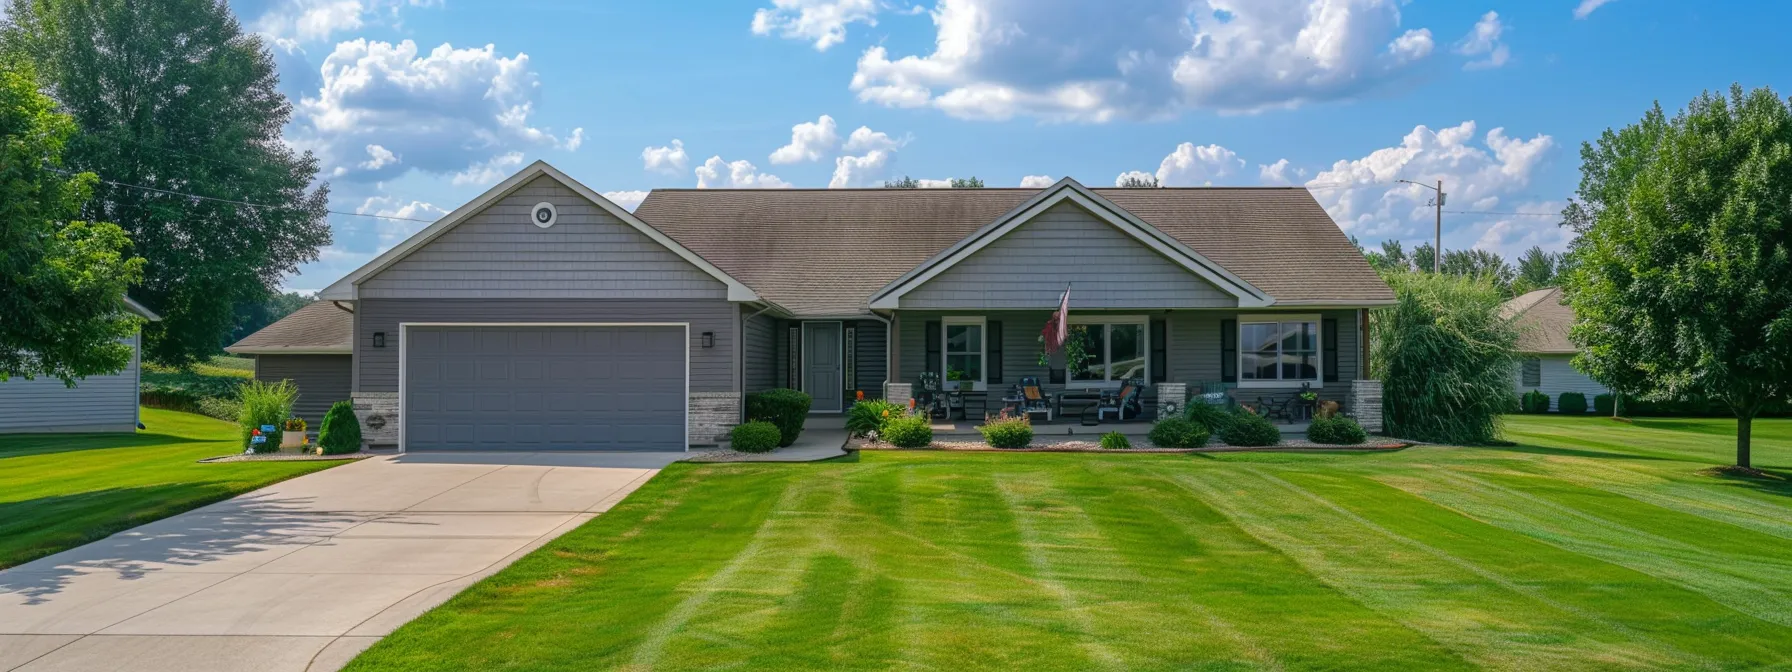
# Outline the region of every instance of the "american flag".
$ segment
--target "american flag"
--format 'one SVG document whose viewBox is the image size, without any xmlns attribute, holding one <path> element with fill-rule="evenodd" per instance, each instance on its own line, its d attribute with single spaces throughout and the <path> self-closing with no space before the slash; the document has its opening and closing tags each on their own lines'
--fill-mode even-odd
<svg viewBox="0 0 1792 672">
<path fill-rule="evenodd" d="M 1067 319 L 1070 288 L 1068 284 L 1061 297 L 1059 309 L 1050 317 L 1042 333 L 1047 352 L 1055 352 L 1062 347 L 1067 338 Z"/>
</svg>

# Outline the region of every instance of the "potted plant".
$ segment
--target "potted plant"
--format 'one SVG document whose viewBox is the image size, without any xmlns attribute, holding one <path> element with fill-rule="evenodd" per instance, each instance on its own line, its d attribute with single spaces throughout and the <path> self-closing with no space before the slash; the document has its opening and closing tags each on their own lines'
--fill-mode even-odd
<svg viewBox="0 0 1792 672">
<path fill-rule="evenodd" d="M 943 388 L 946 391 L 958 391 L 971 389 L 975 383 L 965 371 L 952 367 L 948 367 L 945 376 L 945 382 Z"/>
<path fill-rule="evenodd" d="M 307 425 L 303 419 L 294 417 L 283 422 L 280 448 L 285 449 L 298 449 L 308 444 L 308 437 L 306 433 Z"/>
</svg>

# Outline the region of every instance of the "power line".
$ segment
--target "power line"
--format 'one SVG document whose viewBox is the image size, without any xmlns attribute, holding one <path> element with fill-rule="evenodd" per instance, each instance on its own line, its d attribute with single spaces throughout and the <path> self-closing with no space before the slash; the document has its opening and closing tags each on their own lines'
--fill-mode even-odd
<svg viewBox="0 0 1792 672">
<path fill-rule="evenodd" d="M 1487 211 L 1443 211 L 1449 214 L 1480 215 L 1517 216 L 1546 217 L 1560 217 L 1560 213 L 1538 213 Z"/>
<path fill-rule="evenodd" d="M 253 208 L 265 208 L 276 209 L 290 206 L 282 206 L 211 197 L 163 189 L 108 180 L 101 178 L 98 182 L 111 186 L 135 189 L 162 194 Z M 425 223 L 432 223 L 437 220 L 391 216 L 325 209 L 328 214 Z M 46 168 L 52 172 L 72 176 L 77 174 L 70 171 L 52 168 Z"/>
</svg>

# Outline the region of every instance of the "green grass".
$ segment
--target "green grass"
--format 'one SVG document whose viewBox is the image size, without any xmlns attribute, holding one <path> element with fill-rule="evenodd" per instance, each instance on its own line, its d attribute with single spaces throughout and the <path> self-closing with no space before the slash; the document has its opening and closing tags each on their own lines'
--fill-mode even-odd
<svg viewBox="0 0 1792 672">
<path fill-rule="evenodd" d="M 149 429 L 130 434 L 68 434 L 0 435 L 0 569 L 96 540 L 113 533 L 243 493 L 284 479 L 333 466 L 334 462 L 281 462 L 198 464 L 196 460 L 239 452 L 235 425 L 192 414 L 144 408 L 142 421 Z"/>
<path fill-rule="evenodd" d="M 820 669 L 1405 669 L 1510 668 L 1564 669 L 1792 667 L 1792 485 L 1700 474 L 1731 456 L 1722 421 L 1517 417 L 1508 426 L 1516 448 L 1419 448 L 1385 454 L 1232 454 L 1216 455 L 864 453 L 855 461 L 800 465 L 749 464 L 673 465 L 620 505 L 397 631 L 358 658 L 351 670 Z M 1792 420 L 1757 423 L 1757 462 L 1780 474 L 1792 466 Z"/>
</svg>

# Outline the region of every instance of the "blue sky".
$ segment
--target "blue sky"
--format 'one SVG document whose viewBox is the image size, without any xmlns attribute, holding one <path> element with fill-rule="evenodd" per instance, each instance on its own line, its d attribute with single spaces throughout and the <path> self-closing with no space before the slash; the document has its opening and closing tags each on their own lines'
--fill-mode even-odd
<svg viewBox="0 0 1792 672">
<path fill-rule="evenodd" d="M 1673 3 L 1656 0 L 1566 0 L 1457 2 L 1378 0 L 940 0 L 937 4 L 874 0 L 760 0 L 753 2 L 602 3 L 571 0 L 234 0 L 244 26 L 269 37 L 295 110 L 287 141 L 318 153 L 336 210 L 429 220 L 457 207 L 523 165 L 542 158 L 629 208 L 650 188 L 707 186 L 794 187 L 871 186 L 904 174 L 929 181 L 974 175 L 997 187 L 1069 175 L 1096 187 L 1138 170 L 1173 186 L 1307 184 L 1345 230 L 1370 243 L 1391 237 L 1414 243 L 1431 236 L 1428 196 L 1395 180 L 1446 181 L 1450 211 L 1549 214 L 1559 211 L 1578 181 L 1578 146 L 1608 127 L 1634 122 L 1656 99 L 1673 110 L 1701 91 L 1738 83 L 1792 93 L 1785 79 L 1792 57 L 1780 46 L 1792 4 L 1774 2 Z M 335 243 L 285 284 L 290 290 L 320 289 L 426 223 L 332 215 Z M 1549 216 L 1450 213 L 1445 216 L 1445 248 L 1481 247 L 1512 256 L 1533 244 L 1560 250 L 1568 241 Z"/>
</svg>

